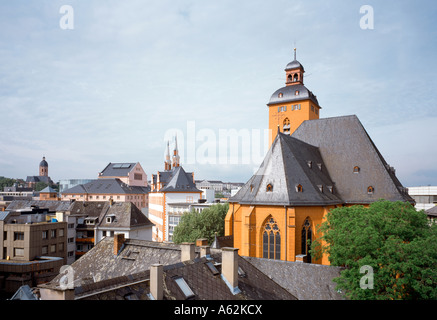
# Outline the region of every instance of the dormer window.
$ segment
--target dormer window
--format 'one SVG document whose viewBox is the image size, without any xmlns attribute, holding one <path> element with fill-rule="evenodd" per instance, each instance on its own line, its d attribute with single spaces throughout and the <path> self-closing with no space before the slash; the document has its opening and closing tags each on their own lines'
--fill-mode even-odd
<svg viewBox="0 0 437 320">
<path fill-rule="evenodd" d="M 356 166 L 353 168 L 353 173 L 359 173 L 360 171 L 360 167 Z"/>
<path fill-rule="evenodd" d="M 278 95 L 278 98 L 282 98 L 283 97 L 283 93 L 281 91 Z"/>
<path fill-rule="evenodd" d="M 298 184 L 297 186 L 296 184 L 296 192 L 303 192 L 303 188 L 302 185 Z"/>
<path fill-rule="evenodd" d="M 328 189 L 330 193 L 333 193 L 333 186 L 327 186 Z"/>
<path fill-rule="evenodd" d="M 308 160 L 310 161 L 307 161 L 307 164 L 309 168 L 312 168 L 312 161 Z"/>
<path fill-rule="evenodd" d="M 272 184 L 268 184 L 266 188 L 266 192 L 272 192 L 273 190 L 273 185 Z"/>
<path fill-rule="evenodd" d="M 318 185 L 318 187 L 321 193 L 322 192 L 323 194 L 323 185 Z"/>
<path fill-rule="evenodd" d="M 367 193 L 369 194 L 373 194 L 374 192 L 374 187 L 373 186 L 369 186 L 367 189 Z"/>
<path fill-rule="evenodd" d="M 110 215 L 106 217 L 106 221 L 107 223 L 111 223 L 115 221 L 115 217 L 114 215 Z"/>
<path fill-rule="evenodd" d="M 299 95 L 299 91 L 297 89 L 295 92 L 295 96 L 298 96 Z"/>
<path fill-rule="evenodd" d="M 322 163 L 317 163 L 318 168 L 321 170 L 322 170 Z"/>
<path fill-rule="evenodd" d="M 254 191 L 253 190 L 253 185 L 250 185 L 250 192 Z"/>
</svg>

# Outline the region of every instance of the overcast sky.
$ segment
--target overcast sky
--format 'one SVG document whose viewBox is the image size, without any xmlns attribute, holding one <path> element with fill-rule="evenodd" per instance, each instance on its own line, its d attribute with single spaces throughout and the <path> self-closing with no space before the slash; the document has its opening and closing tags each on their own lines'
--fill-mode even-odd
<svg viewBox="0 0 437 320">
<path fill-rule="evenodd" d="M 25 179 L 29 175 L 38 175 L 38 165 L 44 155 L 49 165 L 49 175 L 55 181 L 72 178 L 94 178 L 110 162 L 140 162 L 148 175 L 164 169 L 163 161 L 167 140 L 177 134 L 184 169 L 195 172 L 195 178 L 240 182 L 247 182 L 265 155 L 264 130 L 268 128 L 268 101 L 273 92 L 285 84 L 284 68 L 293 58 L 293 48 L 297 47 L 297 58 L 305 68 L 305 85 L 316 95 L 322 108 L 320 117 L 329 117 L 356 114 L 388 163 L 396 168 L 396 174 L 404 186 L 437 185 L 437 62 L 437 6 L 435 1 L 361 1 L 221 0 L 87 1 L 24 0 L 0 2 L 0 118 L 2 136 L 0 140 L 0 176 Z M 220 134 L 234 130 L 251 135 L 238 150 L 239 156 L 231 160 L 220 145 Z M 360 22 L 367 13 L 359 13 L 363 4 L 373 7 L 373 29 L 363 29 Z M 73 10 L 60 12 L 62 5 L 70 5 Z M 66 20 L 66 14 L 73 14 L 73 19 Z"/>
</svg>

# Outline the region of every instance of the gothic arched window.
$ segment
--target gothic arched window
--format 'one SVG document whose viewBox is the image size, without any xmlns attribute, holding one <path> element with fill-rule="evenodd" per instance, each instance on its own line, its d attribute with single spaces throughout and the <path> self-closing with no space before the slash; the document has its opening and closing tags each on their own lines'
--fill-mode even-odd
<svg viewBox="0 0 437 320">
<path fill-rule="evenodd" d="M 281 251 L 281 240 L 280 231 L 276 222 L 271 216 L 264 225 L 263 229 L 263 258 L 270 259 L 275 259 L 279 260 Z"/>
<path fill-rule="evenodd" d="M 306 261 L 311 264 L 311 256 L 310 252 L 312 239 L 312 231 L 310 222 L 307 218 L 304 223 L 302 228 L 301 239 L 301 254 L 303 254 L 307 256 L 307 260 Z"/>
</svg>

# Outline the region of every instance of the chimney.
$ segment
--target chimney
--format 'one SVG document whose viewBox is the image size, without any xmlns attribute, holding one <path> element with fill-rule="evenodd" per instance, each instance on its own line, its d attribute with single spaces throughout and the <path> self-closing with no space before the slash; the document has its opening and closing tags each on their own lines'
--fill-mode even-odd
<svg viewBox="0 0 437 320">
<path fill-rule="evenodd" d="M 150 292 L 154 300 L 162 300 L 163 298 L 163 265 L 161 264 L 152 264 L 150 270 Z"/>
<path fill-rule="evenodd" d="M 206 245 L 204 246 L 200 246 L 200 257 L 205 257 L 203 256 L 209 257 L 210 255 L 210 246 L 206 246 Z"/>
<path fill-rule="evenodd" d="M 185 242 L 181 244 L 181 261 L 193 260 L 195 257 L 195 247 L 194 243 L 191 243 Z"/>
<path fill-rule="evenodd" d="M 199 238 L 201 239 L 197 239 L 196 242 L 196 246 L 199 247 L 208 245 L 208 242 L 206 238 Z"/>
<path fill-rule="evenodd" d="M 238 287 L 238 248 L 224 247 L 226 248 L 222 248 L 222 262 L 221 269 L 222 273 L 221 276 L 231 291 L 233 295 L 240 293 L 240 289 Z"/>
<path fill-rule="evenodd" d="M 115 234 L 114 237 L 114 239 L 113 254 L 117 256 L 120 251 L 125 240 L 123 232 L 119 234 Z"/>
</svg>

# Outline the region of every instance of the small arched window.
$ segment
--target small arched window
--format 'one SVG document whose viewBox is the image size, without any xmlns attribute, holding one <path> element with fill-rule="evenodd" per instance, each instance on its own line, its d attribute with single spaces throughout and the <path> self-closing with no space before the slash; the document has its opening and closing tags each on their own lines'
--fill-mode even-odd
<svg viewBox="0 0 437 320">
<path fill-rule="evenodd" d="M 360 171 L 360 167 L 356 166 L 353 168 L 353 173 L 359 173 Z"/>
<path fill-rule="evenodd" d="M 298 74 L 294 74 L 294 82 L 297 82 L 298 80 Z"/>
<path fill-rule="evenodd" d="M 374 192 L 374 187 L 373 186 L 369 186 L 367 189 L 367 193 L 369 194 L 373 194 Z"/>
<path fill-rule="evenodd" d="M 268 184 L 266 188 L 267 193 L 268 192 L 272 192 L 273 190 L 273 185 L 272 184 Z"/>
<path fill-rule="evenodd" d="M 302 185 L 298 184 L 297 186 L 296 184 L 296 192 L 303 192 L 303 188 Z"/>
<path fill-rule="evenodd" d="M 278 95 L 278 98 L 282 98 L 283 97 L 283 93 L 281 91 Z"/>
</svg>

